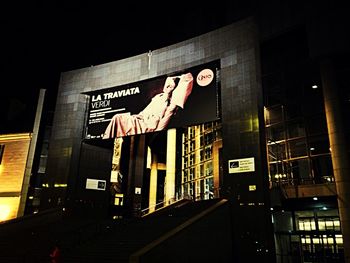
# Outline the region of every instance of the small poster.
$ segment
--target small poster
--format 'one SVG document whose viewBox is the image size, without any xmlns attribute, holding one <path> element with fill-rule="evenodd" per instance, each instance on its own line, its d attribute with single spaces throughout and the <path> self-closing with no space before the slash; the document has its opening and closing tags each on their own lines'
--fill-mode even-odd
<svg viewBox="0 0 350 263">
<path fill-rule="evenodd" d="M 252 158 L 246 158 L 229 160 L 228 163 L 229 173 L 235 173 L 250 172 L 254 172 L 255 170 L 255 164 L 254 157 L 250 157 Z"/>
</svg>

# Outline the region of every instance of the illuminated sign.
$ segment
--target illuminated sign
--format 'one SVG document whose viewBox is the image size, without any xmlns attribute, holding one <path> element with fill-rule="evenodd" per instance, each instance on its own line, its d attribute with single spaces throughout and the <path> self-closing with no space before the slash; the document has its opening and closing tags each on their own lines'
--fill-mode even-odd
<svg viewBox="0 0 350 263">
<path fill-rule="evenodd" d="M 254 172 L 255 170 L 255 164 L 254 157 L 250 158 L 246 158 L 230 160 L 228 162 L 229 173 L 235 173 L 250 172 Z"/>
<path fill-rule="evenodd" d="M 89 103 L 85 139 L 107 139 L 164 130 L 169 128 L 184 127 L 211 121 L 219 119 L 219 108 L 218 81 L 217 77 L 219 68 L 219 61 L 209 63 L 163 76 L 138 82 L 85 93 L 90 96 Z"/>
<path fill-rule="evenodd" d="M 87 179 L 86 182 L 86 189 L 97 190 L 105 190 L 106 188 L 106 180 Z"/>
</svg>

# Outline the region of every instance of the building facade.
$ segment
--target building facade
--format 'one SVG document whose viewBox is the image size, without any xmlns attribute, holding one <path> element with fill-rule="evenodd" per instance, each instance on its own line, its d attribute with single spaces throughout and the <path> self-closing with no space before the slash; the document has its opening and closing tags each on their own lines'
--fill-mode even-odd
<svg viewBox="0 0 350 263">
<path fill-rule="evenodd" d="M 180 127 L 157 132 L 123 137 L 120 159 L 120 172 L 124 178 L 122 187 L 124 214 L 139 215 L 143 209 L 157 205 L 161 199 L 168 203 L 180 196 L 188 195 L 195 199 L 221 197 L 232 200 L 232 212 L 238 215 L 234 224 L 235 248 L 237 257 L 263 257 L 274 260 L 274 247 L 269 198 L 265 143 L 263 134 L 264 122 L 263 101 L 260 77 L 260 63 L 258 34 L 254 19 L 246 19 L 201 36 L 170 46 L 133 57 L 105 64 L 63 73 L 60 81 L 47 163 L 48 182 L 43 182 L 49 186 L 43 189 L 41 203 L 42 209 L 57 206 L 64 197 L 67 205 L 91 208 L 94 213 L 107 214 L 111 203 L 110 188 L 115 185 L 111 180 L 113 149 L 113 139 L 104 140 L 99 138 L 99 133 L 93 134 L 86 120 L 91 120 L 91 110 L 102 95 L 106 98 L 115 98 L 113 87 L 123 87 L 124 96 L 144 91 L 131 85 L 162 76 L 169 76 L 189 70 L 195 73 L 196 84 L 190 96 L 196 96 L 197 100 L 183 118 L 190 115 L 193 123 L 200 126 L 190 129 L 190 133 L 184 132 Z M 198 69 L 212 63 L 218 65 L 214 71 L 218 90 L 216 94 L 204 97 L 205 87 L 200 91 L 197 78 Z M 207 109 L 213 109 L 220 124 L 204 124 Z M 211 105 L 203 102 L 213 96 L 215 104 Z M 55 184 L 67 184 L 67 188 L 56 188 Z M 191 110 L 203 113 L 196 115 Z M 195 136 L 196 129 L 202 132 Z"/>
<path fill-rule="evenodd" d="M 216 198 L 228 198 L 234 219 L 232 223 L 234 247 L 237 263 L 248 259 L 265 259 L 269 262 L 349 262 L 349 186 L 349 141 L 349 124 L 343 121 L 349 113 L 349 94 L 346 88 L 346 74 L 350 68 L 342 46 L 329 54 L 329 45 L 316 46 L 314 42 L 318 38 L 312 22 L 299 19 L 286 21 L 285 28 L 276 22 L 269 28 L 257 17 L 244 19 L 194 38 L 140 55 L 104 64 L 62 73 L 58 93 L 47 164 L 48 178 L 42 191 L 41 210 L 61 204 L 83 207 L 101 215 L 139 216 L 183 198 L 198 200 Z M 91 134 L 91 105 L 107 107 L 108 101 L 91 104 L 99 101 L 98 94 L 113 94 L 115 86 L 136 92 L 134 85 L 206 65 L 217 62 L 217 119 L 190 123 L 165 130 L 128 136 L 118 139 L 99 139 L 100 133 Z M 196 104 L 205 117 L 205 110 L 210 106 Z"/>
</svg>

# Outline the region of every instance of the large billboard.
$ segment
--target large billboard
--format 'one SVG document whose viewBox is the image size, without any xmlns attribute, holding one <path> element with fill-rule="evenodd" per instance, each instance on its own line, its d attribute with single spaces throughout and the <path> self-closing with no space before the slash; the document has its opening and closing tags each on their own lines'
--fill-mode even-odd
<svg viewBox="0 0 350 263">
<path fill-rule="evenodd" d="M 205 64 L 163 76 L 142 81 L 90 92 L 84 94 L 90 95 L 86 128 L 86 139 L 107 139 L 151 132 L 159 131 L 171 128 L 189 126 L 219 119 L 219 85 L 218 81 L 219 61 L 215 61 L 210 63 Z"/>
</svg>

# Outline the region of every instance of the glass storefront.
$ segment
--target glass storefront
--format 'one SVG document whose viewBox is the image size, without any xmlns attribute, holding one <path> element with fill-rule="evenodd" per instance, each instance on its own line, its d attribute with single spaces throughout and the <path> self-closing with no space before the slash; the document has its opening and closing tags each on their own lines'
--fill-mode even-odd
<svg viewBox="0 0 350 263">
<path fill-rule="evenodd" d="M 210 122 L 207 123 L 189 127 L 184 130 L 182 135 L 183 153 L 182 177 L 181 188 L 183 196 L 187 196 L 194 200 L 202 200 L 211 199 L 217 196 L 218 191 L 214 185 L 214 177 L 218 178 L 219 174 L 214 172 L 213 155 L 218 154 L 219 148 L 214 147 L 214 141 L 221 141 L 221 126 L 220 122 Z"/>
</svg>

